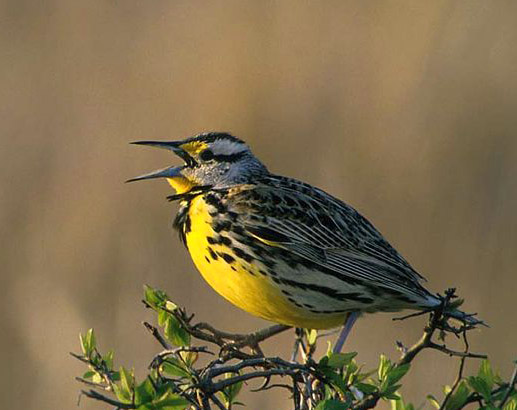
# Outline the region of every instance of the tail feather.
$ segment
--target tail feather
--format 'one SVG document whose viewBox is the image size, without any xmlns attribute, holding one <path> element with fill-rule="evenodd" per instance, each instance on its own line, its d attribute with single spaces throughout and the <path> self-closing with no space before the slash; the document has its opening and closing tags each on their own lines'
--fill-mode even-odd
<svg viewBox="0 0 517 410">
<path fill-rule="evenodd" d="M 477 313 L 467 313 L 462 311 L 455 308 L 446 308 L 444 315 L 453 318 L 462 322 L 466 325 L 470 327 L 477 326 L 477 325 L 488 326 L 484 321 L 479 319 L 476 317 Z"/>
<path fill-rule="evenodd" d="M 443 296 L 439 294 L 434 295 L 435 308 L 438 309 L 443 308 L 443 316 L 455 319 L 461 322 L 466 326 L 470 328 L 480 325 L 489 327 L 484 321 L 476 317 L 478 313 L 468 313 L 464 312 L 458 308 L 463 304 L 464 300 L 461 298 L 457 297 L 455 288 L 450 288 L 445 291 L 445 295 Z"/>
</svg>

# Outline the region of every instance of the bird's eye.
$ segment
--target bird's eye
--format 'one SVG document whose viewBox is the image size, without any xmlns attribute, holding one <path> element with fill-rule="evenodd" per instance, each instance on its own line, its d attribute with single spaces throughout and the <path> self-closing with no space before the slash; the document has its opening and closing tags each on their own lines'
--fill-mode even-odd
<svg viewBox="0 0 517 410">
<path fill-rule="evenodd" d="M 212 159 L 213 159 L 214 155 L 212 151 L 210 149 L 206 149 L 199 154 L 200 159 L 204 161 L 208 161 Z"/>
</svg>

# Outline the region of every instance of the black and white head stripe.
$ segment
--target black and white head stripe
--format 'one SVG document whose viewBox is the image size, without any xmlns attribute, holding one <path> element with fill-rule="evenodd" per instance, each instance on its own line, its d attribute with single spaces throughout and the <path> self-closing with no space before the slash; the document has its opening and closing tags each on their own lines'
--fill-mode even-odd
<svg viewBox="0 0 517 410">
<path fill-rule="evenodd" d="M 233 142 L 239 144 L 245 145 L 245 142 L 238 138 L 226 132 L 211 132 L 207 133 L 203 133 L 188 139 L 184 142 L 197 141 L 202 141 L 210 144 L 218 140 L 224 140 Z"/>
<path fill-rule="evenodd" d="M 214 160 L 217 162 L 236 162 L 250 152 L 250 151 L 246 144 L 241 140 L 228 134 L 218 133 L 212 133 L 210 134 L 206 134 L 199 136 L 199 140 L 205 142 L 209 147 L 200 153 L 199 156 L 201 160 L 206 161 Z"/>
</svg>

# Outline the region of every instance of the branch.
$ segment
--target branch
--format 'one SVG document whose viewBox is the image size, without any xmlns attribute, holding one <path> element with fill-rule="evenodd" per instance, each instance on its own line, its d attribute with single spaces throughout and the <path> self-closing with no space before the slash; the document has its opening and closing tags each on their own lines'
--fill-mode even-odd
<svg viewBox="0 0 517 410">
<path fill-rule="evenodd" d="M 445 345 L 441 345 L 431 342 L 428 346 L 424 346 L 426 347 L 443 352 L 449 355 L 450 356 L 456 356 L 462 358 L 471 358 L 482 359 L 486 359 L 489 357 L 485 354 L 473 353 L 467 352 L 469 351 L 461 352 L 455 351 L 448 349 Z"/>
<path fill-rule="evenodd" d="M 517 381 L 517 363 L 516 361 L 516 365 L 514 368 L 512 376 L 507 389 L 504 396 L 499 405 L 500 408 L 503 408 L 509 397 Z"/>
<path fill-rule="evenodd" d="M 353 410 L 367 410 L 375 407 L 380 399 L 389 397 L 390 391 L 376 383 L 372 392 L 353 396 L 357 383 L 370 375 L 359 370 L 355 362 L 350 362 L 351 366 L 338 364 L 344 357 L 328 357 L 329 362 L 321 361 L 317 365 L 312 358 L 318 336 L 299 330 L 293 356 L 294 360 L 301 346 L 302 353 L 300 363 L 285 360 L 279 357 L 265 357 L 261 350 L 260 343 L 291 328 L 284 325 L 274 325 L 249 334 L 237 334 L 221 331 L 204 322 L 193 323 L 193 315 L 189 317 L 184 309 L 178 308 L 168 300 L 165 293 L 146 288 L 146 298 L 150 302 L 142 301 L 145 305 L 160 314 L 158 324 L 173 320 L 175 330 L 180 325 L 183 337 L 187 332 L 192 338 L 210 343 L 221 348 L 217 358 L 199 367 L 193 367 L 198 355 L 191 356 L 187 361 L 183 352 L 191 352 L 213 354 L 206 346 L 188 346 L 173 348 L 166 337 L 175 340 L 172 336 L 147 322 L 143 322 L 146 329 L 165 350 L 155 355 L 149 366 L 150 370 L 148 377 L 156 392 L 168 391 L 183 397 L 195 408 L 206 410 L 213 406 L 220 410 L 228 410 L 238 389 L 229 387 L 256 379 L 265 379 L 256 392 L 277 387 L 288 389 L 292 396 L 294 410 L 310 410 L 325 398 L 348 400 Z M 461 320 L 463 324 L 459 329 L 448 324 L 448 310 L 452 311 L 457 304 L 448 304 L 455 297 L 454 291 L 448 290 L 442 300 L 441 305 L 431 312 L 422 337 L 410 349 L 397 342 L 402 351 L 400 359 L 394 363 L 389 362 L 389 371 L 411 363 L 422 350 L 430 348 L 460 359 L 460 368 L 451 390 L 443 400 L 443 410 L 463 379 L 464 362 L 468 358 L 487 358 L 484 354 L 470 353 L 465 333 L 476 325 L 465 315 Z M 103 358 L 96 350 L 94 334 L 89 330 L 87 342 L 82 344 L 84 355 L 72 355 L 88 365 L 103 377 L 102 384 L 80 378 L 76 379 L 94 388 L 110 391 L 123 385 L 118 383 L 114 386 L 113 377 L 118 373 L 112 370 L 112 355 Z M 464 351 L 451 350 L 444 344 L 432 341 L 437 329 L 442 336 L 448 331 L 458 336 L 462 333 L 465 346 Z M 82 391 L 87 397 L 102 401 L 121 409 L 135 409 L 135 403 L 123 403 L 92 390 Z M 499 387 L 498 397 L 503 396 L 500 405 L 504 405 L 512 395 L 517 378 L 517 364 L 510 384 Z M 169 369 L 163 374 L 161 364 L 166 360 L 185 369 L 185 373 Z M 229 403 L 225 404 L 215 395 L 220 392 L 226 393 Z M 479 394 L 473 393 L 467 398 L 468 402 L 479 400 Z M 146 386 L 142 384 L 129 387 L 131 395 L 135 396 L 137 387 Z M 426 311 L 395 319 L 400 320 L 430 312 Z M 277 377 L 288 377 L 289 382 L 285 383 Z M 270 384 L 273 377 L 281 383 Z"/>
<path fill-rule="evenodd" d="M 421 351 L 428 348 L 440 351 L 449 355 L 461 357 L 460 371 L 452 389 L 446 397 L 444 403 L 447 401 L 451 393 L 457 386 L 462 379 L 463 363 L 466 358 L 487 358 L 485 354 L 470 353 L 468 342 L 466 336 L 466 332 L 476 326 L 465 323 L 459 330 L 447 324 L 448 317 L 445 312 L 451 300 L 456 297 L 454 289 L 450 289 L 445 292 L 445 296 L 442 299 L 442 304 L 435 310 L 431 312 L 429 320 L 419 341 L 408 349 L 403 346 L 401 342 L 397 342 L 398 347 L 402 350 L 402 356 L 394 367 L 399 367 L 403 365 L 411 363 Z M 432 341 L 434 335 L 437 330 L 452 332 L 457 335 L 461 332 L 465 344 L 465 348 L 464 352 L 459 352 L 448 349 L 445 345 L 438 344 Z M 381 397 L 380 393 L 375 392 L 357 403 L 353 408 L 355 410 L 364 410 L 374 408 Z M 403 320 L 421 315 L 421 311 L 417 313 L 394 319 L 397 320 Z"/>
<path fill-rule="evenodd" d="M 234 384 L 255 378 L 260 378 L 272 376 L 276 375 L 285 376 L 290 376 L 294 378 L 298 378 L 299 372 L 289 369 L 281 369 L 276 368 L 272 369 L 247 373 L 243 375 L 237 376 L 227 379 L 222 380 L 213 384 L 212 388 L 214 393 L 222 390 Z"/>
<path fill-rule="evenodd" d="M 159 343 L 163 348 L 167 350 L 171 350 L 173 348 L 172 347 L 165 339 L 160 333 L 156 327 L 145 321 L 143 323 L 144 326 Z"/>
<path fill-rule="evenodd" d="M 210 325 L 202 322 L 194 325 L 190 324 L 192 317 L 187 317 L 186 312 L 181 309 L 170 310 L 163 307 L 158 308 L 173 315 L 180 323 L 184 330 L 188 332 L 192 337 L 218 345 L 223 350 L 228 349 L 236 351 L 247 346 L 254 351 L 260 351 L 258 344 L 263 341 L 271 337 L 287 330 L 292 327 L 284 325 L 274 325 L 250 334 L 234 334 L 221 331 L 216 329 Z M 243 359 L 253 357 L 243 352 L 238 352 L 236 358 Z M 156 309 L 143 299 L 144 305 L 149 308 Z"/>
<path fill-rule="evenodd" d="M 468 356 L 465 355 L 461 357 L 459 369 L 457 376 L 450 390 L 446 395 L 439 409 L 440 410 L 445 410 L 447 403 L 461 381 L 463 377 L 463 373 L 465 361 Z M 466 336 L 466 329 L 463 333 L 464 346 L 465 345 L 464 353 L 467 354 L 469 349 L 469 345 Z"/>
<path fill-rule="evenodd" d="M 119 409 L 135 409 L 135 406 L 132 404 L 123 403 L 101 394 L 94 390 L 91 390 L 87 391 L 83 390 L 80 392 L 89 398 L 90 398 L 107 403 L 114 406 Z"/>
</svg>

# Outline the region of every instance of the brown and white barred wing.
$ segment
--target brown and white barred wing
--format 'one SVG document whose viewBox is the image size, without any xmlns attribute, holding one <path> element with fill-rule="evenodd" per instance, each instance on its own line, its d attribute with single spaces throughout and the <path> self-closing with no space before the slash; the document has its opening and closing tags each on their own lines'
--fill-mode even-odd
<svg viewBox="0 0 517 410">
<path fill-rule="evenodd" d="M 320 273 L 322 280 L 326 279 L 332 282 L 334 287 L 341 285 L 349 291 L 354 288 L 374 301 L 369 310 L 397 310 L 405 307 L 424 308 L 438 304 L 439 300 L 420 285 L 422 279 L 400 255 L 367 220 L 351 207 L 322 191 L 303 183 L 283 177 L 272 177 L 265 184 L 255 185 L 247 189 L 235 189 L 231 202 L 237 207 L 246 208 L 247 212 L 239 212 L 244 219 L 245 229 L 257 239 L 261 239 L 272 247 L 283 249 L 285 258 L 290 253 L 307 261 L 305 265 Z"/>
</svg>

